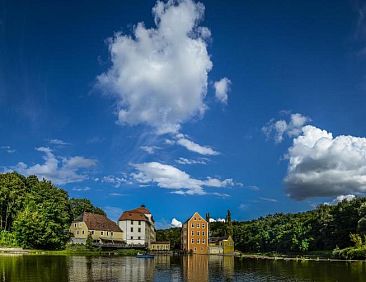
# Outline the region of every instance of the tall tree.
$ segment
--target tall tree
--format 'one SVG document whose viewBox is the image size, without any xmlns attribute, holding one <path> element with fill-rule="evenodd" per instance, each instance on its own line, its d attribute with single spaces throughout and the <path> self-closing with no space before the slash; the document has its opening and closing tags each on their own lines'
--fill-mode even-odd
<svg viewBox="0 0 366 282">
<path fill-rule="evenodd" d="M 69 201 L 70 206 L 73 219 L 74 219 L 79 216 L 84 212 L 90 212 L 103 215 L 106 215 L 104 211 L 100 208 L 96 207 L 92 204 L 90 200 L 86 199 L 83 199 L 71 198 Z"/>
<path fill-rule="evenodd" d="M 25 209 L 19 213 L 14 223 L 14 231 L 20 244 L 24 247 L 30 248 L 53 249 L 63 248 L 69 237 L 68 231 L 71 221 L 71 211 L 68 199 L 68 194 L 63 190 L 56 187 L 49 181 L 44 180 L 37 183 L 27 195 L 25 203 Z"/>
<path fill-rule="evenodd" d="M 0 225 L 1 229 L 7 231 L 11 230 L 13 222 L 19 211 L 23 209 L 24 204 L 24 200 L 28 190 L 27 186 L 25 184 L 25 177 L 15 172 L 10 173 L 0 174 L 0 210 L 1 214 Z"/>
</svg>

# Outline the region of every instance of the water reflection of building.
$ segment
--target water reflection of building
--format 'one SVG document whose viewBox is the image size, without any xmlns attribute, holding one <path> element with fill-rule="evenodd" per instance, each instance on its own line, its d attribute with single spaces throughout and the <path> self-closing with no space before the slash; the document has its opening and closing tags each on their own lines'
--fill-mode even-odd
<svg viewBox="0 0 366 282">
<path fill-rule="evenodd" d="M 182 261 L 183 271 L 184 281 L 199 281 L 201 282 L 208 281 L 208 262 L 209 256 L 205 255 L 190 255 L 188 256 L 184 256 Z"/>
<path fill-rule="evenodd" d="M 209 268 L 213 275 L 218 272 L 224 279 L 221 279 L 226 281 L 226 280 L 230 281 L 233 279 L 234 273 L 234 256 L 224 256 L 210 255 L 209 258 Z"/>
<path fill-rule="evenodd" d="M 75 257 L 70 257 L 68 266 L 70 281 L 137 281 L 152 281 L 153 279 L 155 263 L 153 259 L 140 259 L 133 257 L 79 257 L 73 256 Z"/>
</svg>

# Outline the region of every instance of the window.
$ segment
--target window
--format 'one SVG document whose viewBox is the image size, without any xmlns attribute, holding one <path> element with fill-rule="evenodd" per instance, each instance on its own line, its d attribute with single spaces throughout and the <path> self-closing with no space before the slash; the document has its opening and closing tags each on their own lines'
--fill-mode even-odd
<svg viewBox="0 0 366 282">
<path fill-rule="evenodd" d="M 84 234 L 84 230 L 83 229 L 82 234 Z"/>
<path fill-rule="evenodd" d="M 194 239 L 191 239 L 191 243 L 194 243 Z"/>
<path fill-rule="evenodd" d="M 79 231 L 77 231 L 77 234 L 79 234 Z"/>
<path fill-rule="evenodd" d="M 92 229 L 91 234 L 94 234 L 94 230 L 93 231 Z"/>
<path fill-rule="evenodd" d="M 101 231 L 101 235 L 105 234 L 103 233 L 105 232 Z"/>
<path fill-rule="evenodd" d="M 194 236 L 194 231 L 193 232 L 192 230 L 191 235 Z"/>
<path fill-rule="evenodd" d="M 131 232 L 133 232 L 133 227 L 130 228 Z"/>
<path fill-rule="evenodd" d="M 192 228 L 194 228 L 194 223 L 192 223 Z"/>
<path fill-rule="evenodd" d="M 197 228 L 201 227 L 200 226 L 199 222 L 198 224 L 197 222 Z"/>
<path fill-rule="evenodd" d="M 196 220 L 196 218 L 193 219 Z"/>
<path fill-rule="evenodd" d="M 138 232 L 141 232 L 141 228 L 138 228 Z"/>
<path fill-rule="evenodd" d="M 194 250 L 195 251 L 198 249 L 195 247 Z"/>
<path fill-rule="evenodd" d="M 202 224 L 202 228 L 204 229 L 205 228 L 205 224 Z"/>
<path fill-rule="evenodd" d="M 199 230 L 198 232 L 197 230 L 197 236 L 201 235 L 200 234 Z"/>
<path fill-rule="evenodd" d="M 138 240 L 141 240 L 141 237 L 139 235 Z"/>
<path fill-rule="evenodd" d="M 131 221 L 131 225 L 133 225 L 134 221 L 132 219 Z"/>
<path fill-rule="evenodd" d="M 202 218 L 198 218 L 199 222 L 201 219 Z"/>
<path fill-rule="evenodd" d="M 203 237 L 205 234 L 205 232 L 203 230 L 202 233 Z"/>
<path fill-rule="evenodd" d="M 138 225 L 141 225 L 141 221 L 138 221 Z"/>
<path fill-rule="evenodd" d="M 111 236 L 113 236 L 113 232 L 111 232 Z"/>
<path fill-rule="evenodd" d="M 205 244 L 205 239 L 202 239 L 202 243 Z"/>
<path fill-rule="evenodd" d="M 198 245 L 200 243 L 200 239 L 198 237 L 197 241 Z"/>
<path fill-rule="evenodd" d="M 107 235 L 108 237 L 109 233 L 107 230 Z"/>
<path fill-rule="evenodd" d="M 77 224 L 75 222 L 74 227 L 77 227 Z"/>
<path fill-rule="evenodd" d="M 131 240 L 133 240 L 133 236 L 131 236 Z"/>
</svg>

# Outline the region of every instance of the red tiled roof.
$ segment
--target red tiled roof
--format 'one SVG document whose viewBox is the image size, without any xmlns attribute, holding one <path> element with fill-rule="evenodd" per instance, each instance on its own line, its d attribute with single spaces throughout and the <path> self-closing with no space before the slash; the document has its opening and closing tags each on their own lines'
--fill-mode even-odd
<svg viewBox="0 0 366 282">
<path fill-rule="evenodd" d="M 134 212 L 146 214 L 151 214 L 151 212 L 145 207 L 141 206 L 141 207 L 131 210 L 130 212 Z"/>
<path fill-rule="evenodd" d="M 84 222 L 87 226 L 89 230 L 107 231 L 116 232 L 122 232 L 122 231 L 117 224 L 103 215 L 84 212 L 84 213 L 74 220 L 74 222 Z"/>
<path fill-rule="evenodd" d="M 124 212 L 123 212 L 119 219 L 119 221 L 125 220 L 148 221 L 148 220 L 144 214 L 142 213 L 134 212 L 130 211 L 126 211 Z"/>
<path fill-rule="evenodd" d="M 151 213 L 145 206 L 141 206 L 137 208 L 135 208 L 135 209 L 123 212 L 119 219 L 119 221 L 126 220 L 133 220 L 148 221 L 148 218 L 144 215 L 146 214 L 151 215 Z M 154 221 L 154 220 L 151 216 L 152 221 Z"/>
</svg>

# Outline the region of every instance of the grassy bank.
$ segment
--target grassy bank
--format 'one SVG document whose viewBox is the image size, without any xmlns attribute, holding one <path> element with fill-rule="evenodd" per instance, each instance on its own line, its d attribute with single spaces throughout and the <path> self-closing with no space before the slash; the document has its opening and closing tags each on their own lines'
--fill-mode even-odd
<svg viewBox="0 0 366 282">
<path fill-rule="evenodd" d="M 14 248 L 3 248 L 1 253 L 6 254 L 13 254 L 23 253 L 33 255 L 40 255 L 38 254 L 47 255 L 68 255 L 73 256 L 71 255 L 90 256 L 111 256 L 109 255 L 118 256 L 136 256 L 139 251 L 134 249 L 122 249 L 108 250 L 104 250 L 97 248 L 88 248 L 83 245 L 67 245 L 66 249 L 60 250 L 44 250 L 24 249 L 26 250 Z"/>
</svg>

